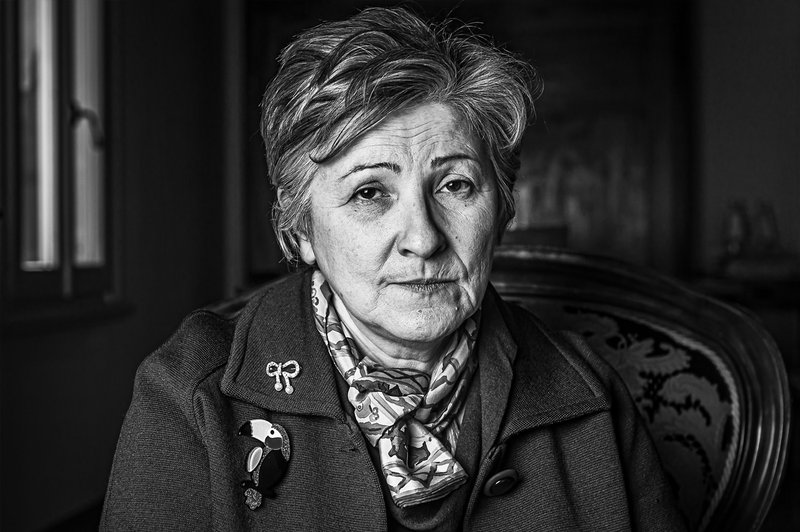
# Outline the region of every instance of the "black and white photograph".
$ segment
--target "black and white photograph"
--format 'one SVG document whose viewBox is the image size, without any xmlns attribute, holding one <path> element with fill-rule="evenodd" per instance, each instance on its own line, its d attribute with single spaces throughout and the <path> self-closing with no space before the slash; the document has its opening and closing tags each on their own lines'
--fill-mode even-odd
<svg viewBox="0 0 800 532">
<path fill-rule="evenodd" d="M 800 531 L 800 2 L 791 0 L 0 0 L 0 530 L 9 532 L 224 531 L 512 532 L 517 531 Z"/>
</svg>

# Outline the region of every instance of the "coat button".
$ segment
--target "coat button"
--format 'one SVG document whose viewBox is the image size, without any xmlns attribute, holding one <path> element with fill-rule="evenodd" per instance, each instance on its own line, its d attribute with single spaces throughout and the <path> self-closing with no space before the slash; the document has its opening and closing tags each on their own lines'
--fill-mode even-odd
<svg viewBox="0 0 800 532">
<path fill-rule="evenodd" d="M 504 495 L 513 489 L 518 482 L 519 478 L 517 472 L 513 469 L 505 469 L 491 476 L 486 483 L 483 490 L 484 495 L 491 497 Z"/>
</svg>

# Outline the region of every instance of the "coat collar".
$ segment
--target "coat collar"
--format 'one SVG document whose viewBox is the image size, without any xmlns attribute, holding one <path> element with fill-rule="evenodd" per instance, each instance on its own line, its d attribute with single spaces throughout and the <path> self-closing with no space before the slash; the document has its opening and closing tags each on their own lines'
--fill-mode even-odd
<svg viewBox="0 0 800 532">
<path fill-rule="evenodd" d="M 490 285 L 484 298 L 481 314 L 481 328 L 476 349 L 478 357 L 481 393 L 482 448 L 486 450 L 490 449 L 496 438 L 502 423 L 513 381 L 513 367 L 518 351 L 518 347 L 499 311 L 498 305 L 501 301 Z"/>
<path fill-rule="evenodd" d="M 338 375 L 315 327 L 310 300 L 310 270 L 289 276 L 265 288 L 250 301 L 239 316 L 232 344 L 230 357 L 221 384 L 222 391 L 230 396 L 259 406 L 269 411 L 300 415 L 324 416 L 344 420 L 346 416 L 341 408 L 336 386 Z M 274 390 L 275 378 L 267 375 L 266 368 L 269 361 L 287 363 L 291 359 L 300 365 L 300 374 L 292 380 L 293 394 Z"/>
<path fill-rule="evenodd" d="M 609 408 L 609 402 L 597 378 L 530 316 L 520 320 L 523 311 L 508 307 L 490 285 L 483 302 L 481 328 L 477 348 L 479 359 L 482 413 L 482 443 L 484 450 L 518 432 Z M 266 287 L 251 299 L 238 318 L 230 355 L 221 383 L 223 393 L 273 412 L 329 417 L 342 421 L 346 419 L 336 387 L 336 379 L 340 378 L 315 327 L 310 300 L 310 270 L 287 277 Z M 293 359 L 301 366 L 300 374 L 292 380 L 293 394 L 274 390 L 275 379 L 266 374 L 268 362 L 287 362 Z"/>
<path fill-rule="evenodd" d="M 493 292 L 502 319 L 518 346 L 513 368 L 513 384 L 510 391 L 499 441 L 504 441 L 514 434 L 542 426 L 554 424 L 611 408 L 611 401 L 605 386 L 584 358 L 562 333 L 554 333 L 527 311 L 506 304 Z"/>
</svg>

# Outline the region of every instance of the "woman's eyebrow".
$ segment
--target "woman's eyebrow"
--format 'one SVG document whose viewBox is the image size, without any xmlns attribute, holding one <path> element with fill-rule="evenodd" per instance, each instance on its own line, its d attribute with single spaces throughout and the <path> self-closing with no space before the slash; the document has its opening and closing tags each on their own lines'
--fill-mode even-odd
<svg viewBox="0 0 800 532">
<path fill-rule="evenodd" d="M 339 180 L 342 180 L 354 173 L 370 169 L 382 168 L 387 169 L 393 172 L 398 174 L 402 171 L 398 164 L 389 162 L 377 162 L 379 163 L 365 164 L 360 164 L 353 167 L 346 173 L 339 177 Z"/>
<path fill-rule="evenodd" d="M 456 160 L 470 160 L 476 162 L 478 162 L 476 158 L 468 154 L 464 153 L 457 153 L 453 154 L 440 157 L 436 157 L 431 160 L 431 168 L 434 169 L 439 167 L 449 162 Z"/>
</svg>

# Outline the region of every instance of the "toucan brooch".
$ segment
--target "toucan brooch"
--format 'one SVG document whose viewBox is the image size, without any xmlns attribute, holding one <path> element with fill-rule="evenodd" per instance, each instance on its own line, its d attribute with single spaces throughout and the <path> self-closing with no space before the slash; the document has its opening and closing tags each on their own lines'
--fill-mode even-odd
<svg viewBox="0 0 800 532">
<path fill-rule="evenodd" d="M 272 498 L 276 495 L 273 489 L 283 477 L 286 471 L 290 456 L 290 447 L 288 434 L 282 426 L 262 419 L 253 419 L 244 423 L 238 431 L 239 435 L 251 437 L 261 442 L 261 446 L 254 447 L 249 453 L 246 460 L 247 471 L 250 475 L 250 479 L 242 482 L 246 505 L 252 510 L 256 510 L 262 503 L 264 497 Z"/>
</svg>

